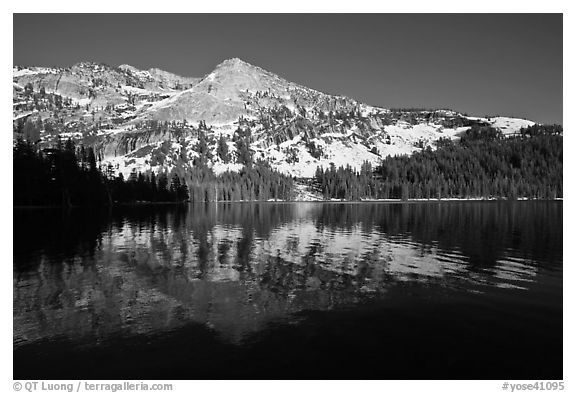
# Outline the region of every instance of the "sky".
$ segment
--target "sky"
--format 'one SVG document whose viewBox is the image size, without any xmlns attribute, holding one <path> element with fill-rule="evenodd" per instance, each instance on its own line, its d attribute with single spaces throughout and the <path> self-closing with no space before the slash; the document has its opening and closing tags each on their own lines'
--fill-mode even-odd
<svg viewBox="0 0 576 393">
<path fill-rule="evenodd" d="M 368 104 L 389 108 L 449 108 L 477 116 L 502 115 L 526 118 L 543 123 L 562 123 L 563 45 L 562 41 L 563 21 L 562 14 L 13 14 L 14 65 L 67 67 L 81 61 L 92 61 L 112 65 L 129 64 L 142 69 L 156 67 L 182 75 L 202 77 L 227 58 L 238 57 L 296 83 L 328 93 L 348 96 Z"/>
</svg>

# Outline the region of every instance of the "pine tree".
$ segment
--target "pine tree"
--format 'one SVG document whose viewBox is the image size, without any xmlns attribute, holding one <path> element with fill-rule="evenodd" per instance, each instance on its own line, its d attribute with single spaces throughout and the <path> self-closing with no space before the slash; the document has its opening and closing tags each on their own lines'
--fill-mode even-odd
<svg viewBox="0 0 576 393">
<path fill-rule="evenodd" d="M 230 159 L 228 146 L 226 140 L 223 135 L 220 135 L 220 137 L 218 141 L 217 152 L 217 153 L 219 157 L 224 163 L 228 163 Z"/>
</svg>

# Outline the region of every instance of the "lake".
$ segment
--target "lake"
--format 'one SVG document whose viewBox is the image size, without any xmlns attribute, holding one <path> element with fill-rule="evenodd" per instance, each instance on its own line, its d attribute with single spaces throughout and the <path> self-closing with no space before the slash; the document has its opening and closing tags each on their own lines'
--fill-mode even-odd
<svg viewBox="0 0 576 393">
<path fill-rule="evenodd" d="M 464 201 L 460 202 L 383 203 L 231 203 L 119 208 L 111 211 L 14 209 L 13 339 L 15 379 L 489 379 L 562 379 L 562 201 Z"/>
</svg>

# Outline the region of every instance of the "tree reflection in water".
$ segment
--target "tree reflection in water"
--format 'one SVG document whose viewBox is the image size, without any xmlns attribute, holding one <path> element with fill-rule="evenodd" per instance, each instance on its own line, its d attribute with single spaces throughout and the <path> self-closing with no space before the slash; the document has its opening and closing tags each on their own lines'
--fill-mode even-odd
<svg viewBox="0 0 576 393">
<path fill-rule="evenodd" d="M 398 292 L 410 296 L 412 289 L 441 288 L 459 293 L 489 293 L 493 288 L 512 291 L 521 290 L 544 295 L 541 302 L 561 300 L 554 307 L 561 309 L 562 252 L 562 202 L 444 202 L 440 203 L 244 203 L 128 208 L 102 212 L 27 210 L 14 212 L 14 346 L 18 348 L 40 342 L 63 339 L 82 345 L 173 331 L 193 323 L 207 327 L 228 342 L 237 345 L 252 341 L 255 334 L 271 327 L 298 324 L 307 312 L 347 310 L 356 305 L 396 298 Z"/>
</svg>

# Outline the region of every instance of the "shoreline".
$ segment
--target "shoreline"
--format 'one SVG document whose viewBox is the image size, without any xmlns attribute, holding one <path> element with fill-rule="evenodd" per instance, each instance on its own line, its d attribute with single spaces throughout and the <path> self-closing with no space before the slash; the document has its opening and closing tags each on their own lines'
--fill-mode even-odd
<svg viewBox="0 0 576 393">
<path fill-rule="evenodd" d="M 261 201 L 257 200 L 241 201 L 230 201 L 206 202 L 207 203 L 252 203 L 256 202 L 261 203 L 293 203 L 297 202 L 312 203 L 354 203 L 358 204 L 367 203 L 417 203 L 440 202 L 522 202 L 526 201 L 543 202 L 563 201 L 563 198 L 547 199 L 539 199 L 519 198 L 514 200 L 510 200 L 505 198 L 493 198 L 489 199 L 477 198 L 444 198 L 440 199 L 374 199 L 352 200 L 339 199 L 323 200 L 307 200 L 303 199 L 299 200 L 275 200 Z"/>
<path fill-rule="evenodd" d="M 192 202 L 142 202 L 127 204 L 120 204 L 96 206 L 64 206 L 42 205 L 20 206 L 13 206 L 13 209 L 22 210 L 49 209 L 87 209 L 85 208 L 98 209 L 107 208 L 111 209 L 121 207 L 121 208 L 161 206 L 180 206 L 192 204 L 220 204 L 243 203 L 342 203 L 352 204 L 375 203 L 419 203 L 442 202 L 521 202 L 525 201 L 540 202 L 549 202 L 558 201 L 562 202 L 564 198 L 546 199 L 538 199 L 520 198 L 513 200 L 502 198 L 442 198 L 440 199 L 372 199 L 350 200 L 339 199 L 323 200 L 307 200 L 303 199 L 297 200 L 248 200 L 226 201 Z"/>
<path fill-rule="evenodd" d="M 143 202 L 129 203 L 117 203 L 110 205 L 79 205 L 65 206 L 45 205 L 13 206 L 13 209 L 78 209 L 106 209 L 104 208 L 112 209 L 118 207 L 134 207 L 155 206 L 187 205 L 191 202 L 185 201 L 187 202 L 149 202 L 141 201 Z"/>
</svg>

